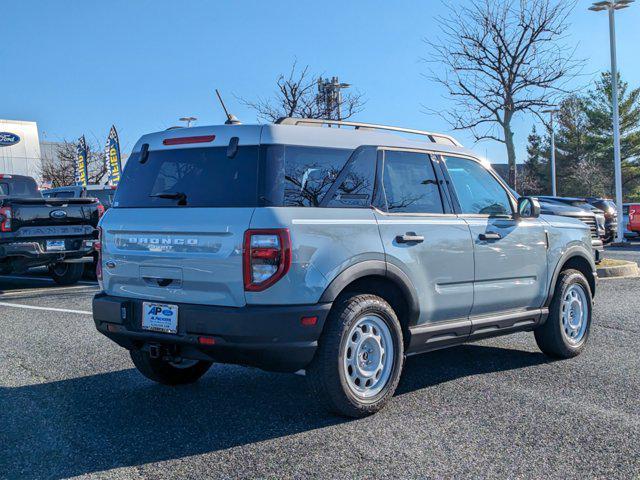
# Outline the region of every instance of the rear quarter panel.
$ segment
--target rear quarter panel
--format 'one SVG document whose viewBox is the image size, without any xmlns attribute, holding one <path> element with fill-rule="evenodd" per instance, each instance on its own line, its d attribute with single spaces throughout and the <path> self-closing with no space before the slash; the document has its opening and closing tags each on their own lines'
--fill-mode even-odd
<svg viewBox="0 0 640 480">
<path fill-rule="evenodd" d="M 262 292 L 246 292 L 246 304 L 312 304 L 317 303 L 329 283 L 340 273 L 349 267 L 365 260 L 384 260 L 384 253 L 375 217 L 371 209 L 283 207 L 279 208 L 259 208 L 255 210 L 251 223 L 251 229 L 268 228 L 289 228 L 292 246 L 292 265 L 287 275 L 277 283 Z"/>
</svg>

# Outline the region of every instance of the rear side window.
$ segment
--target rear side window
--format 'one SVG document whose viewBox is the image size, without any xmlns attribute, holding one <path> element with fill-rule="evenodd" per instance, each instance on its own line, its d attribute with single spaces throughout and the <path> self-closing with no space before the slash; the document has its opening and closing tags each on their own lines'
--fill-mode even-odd
<svg viewBox="0 0 640 480">
<path fill-rule="evenodd" d="M 254 207 L 258 205 L 258 174 L 259 146 L 241 146 L 233 159 L 227 157 L 227 146 L 212 148 L 190 148 L 150 151 L 146 163 L 139 162 L 139 153 L 132 154 L 128 161 L 114 198 L 113 207 L 137 208 L 154 207 Z"/>
<path fill-rule="evenodd" d="M 327 207 L 340 208 L 366 208 L 371 206 L 375 180 L 377 154 L 377 150 L 371 147 L 356 150 L 348 161 L 338 180 L 340 184 L 335 187 L 329 194 L 332 197 L 326 203 Z"/>
<path fill-rule="evenodd" d="M 286 146 L 284 150 L 284 206 L 318 207 L 341 171 L 352 151 L 347 149 L 319 148 L 314 147 Z"/>
<path fill-rule="evenodd" d="M 382 184 L 386 206 L 386 210 L 391 213 L 425 213 L 440 214 L 444 212 L 443 205 L 437 181 L 430 158 L 427 154 L 421 153 L 398 151 L 385 151 Z"/>
</svg>

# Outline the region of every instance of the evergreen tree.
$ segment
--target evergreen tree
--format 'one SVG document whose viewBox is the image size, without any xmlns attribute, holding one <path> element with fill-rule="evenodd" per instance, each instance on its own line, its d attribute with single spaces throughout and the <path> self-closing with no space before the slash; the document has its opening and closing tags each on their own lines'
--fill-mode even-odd
<svg viewBox="0 0 640 480">
<path fill-rule="evenodd" d="M 600 165 L 595 161 L 588 130 L 590 124 L 586 111 L 586 102 L 584 98 L 574 94 L 569 96 L 562 101 L 557 116 L 556 143 L 556 171 L 558 196 L 579 196 L 602 195 L 604 191 L 604 173 Z M 584 175 L 590 175 L 587 180 Z"/>
<path fill-rule="evenodd" d="M 585 113 L 588 119 L 588 141 L 596 162 L 605 175 L 605 187 L 607 195 L 613 195 L 615 191 L 612 116 L 613 112 L 612 91 L 612 80 L 609 72 L 604 72 L 596 83 L 595 87 L 588 95 L 585 101 Z M 623 182 L 623 195 L 627 196 L 640 194 L 640 88 L 630 90 L 627 82 L 622 81 L 618 74 L 619 111 L 620 117 L 620 136 Z"/>
<path fill-rule="evenodd" d="M 543 137 L 538 133 L 534 124 L 531 132 L 528 137 L 527 154 L 527 158 L 524 163 L 521 176 L 518 183 L 521 193 L 525 195 L 541 195 L 550 193 L 549 172 L 549 160 L 550 148 L 547 136 Z"/>
</svg>

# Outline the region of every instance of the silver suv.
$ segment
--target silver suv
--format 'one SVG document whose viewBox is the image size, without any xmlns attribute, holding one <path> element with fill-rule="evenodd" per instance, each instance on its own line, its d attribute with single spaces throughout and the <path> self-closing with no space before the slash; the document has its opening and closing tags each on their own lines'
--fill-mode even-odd
<svg viewBox="0 0 640 480">
<path fill-rule="evenodd" d="M 130 351 L 135 366 L 147 377 L 168 386 L 195 382 L 216 362 L 250 365 L 269 370 L 305 373 L 316 398 L 336 413 L 356 417 L 376 412 L 391 398 L 399 381 L 405 357 L 482 338 L 532 330 L 542 351 L 554 357 L 569 358 L 582 352 L 589 335 L 596 274 L 589 228 L 577 219 L 542 215 L 535 198 L 515 198 L 489 165 L 445 135 L 377 125 L 317 120 L 283 119 L 271 125 L 229 125 L 172 130 L 145 135 L 135 145 L 111 207 L 101 221 L 101 290 L 92 303 L 96 329 Z"/>
</svg>

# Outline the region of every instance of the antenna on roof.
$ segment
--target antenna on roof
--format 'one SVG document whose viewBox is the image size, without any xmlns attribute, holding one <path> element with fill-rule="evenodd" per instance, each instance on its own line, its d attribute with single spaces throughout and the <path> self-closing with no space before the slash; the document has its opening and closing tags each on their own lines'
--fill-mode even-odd
<svg viewBox="0 0 640 480">
<path fill-rule="evenodd" d="M 215 89 L 216 94 L 224 111 L 227 118 L 226 122 L 225 120 L 225 125 L 238 125 L 242 123 L 234 116 L 235 115 L 229 113 L 219 92 L 218 89 Z"/>
</svg>

